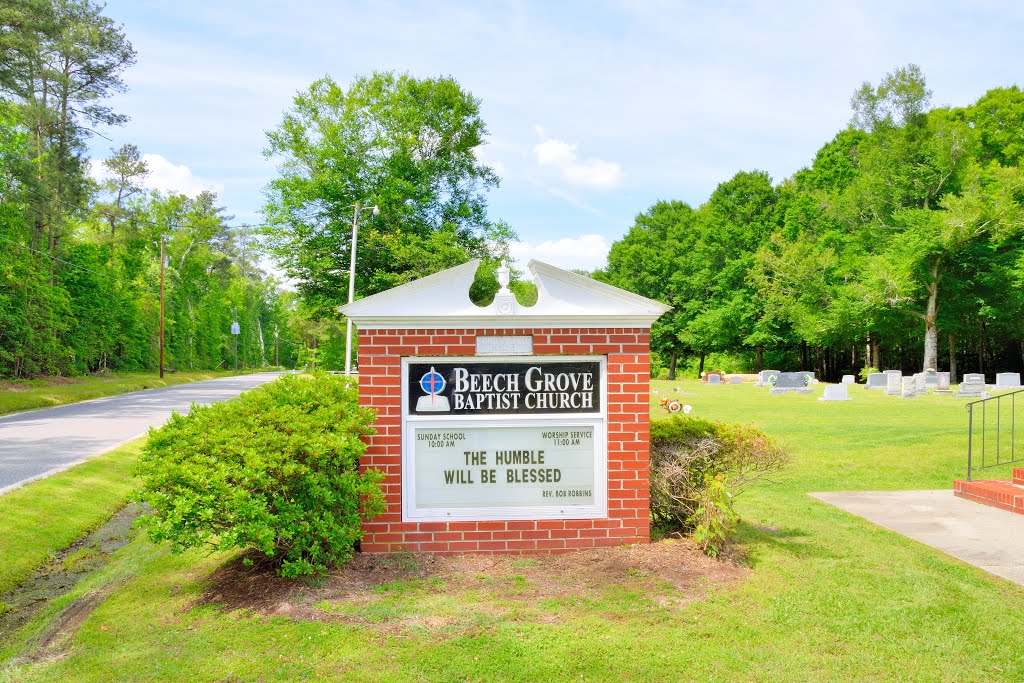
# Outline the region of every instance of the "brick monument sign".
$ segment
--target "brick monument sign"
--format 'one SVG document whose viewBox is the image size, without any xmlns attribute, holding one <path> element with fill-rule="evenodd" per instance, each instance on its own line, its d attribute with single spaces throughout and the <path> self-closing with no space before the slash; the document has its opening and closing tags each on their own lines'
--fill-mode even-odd
<svg viewBox="0 0 1024 683">
<path fill-rule="evenodd" d="M 539 291 L 535 306 L 522 307 L 508 289 L 508 269 L 499 269 L 500 290 L 491 305 L 479 308 L 469 300 L 469 290 L 480 262 L 473 261 L 341 307 L 358 329 L 359 403 L 377 410 L 376 435 L 369 437 L 361 466 L 383 471 L 387 512 L 364 524 L 363 552 L 550 552 L 649 541 L 649 332 L 652 323 L 670 307 L 597 281 L 532 260 L 527 266 Z"/>
</svg>

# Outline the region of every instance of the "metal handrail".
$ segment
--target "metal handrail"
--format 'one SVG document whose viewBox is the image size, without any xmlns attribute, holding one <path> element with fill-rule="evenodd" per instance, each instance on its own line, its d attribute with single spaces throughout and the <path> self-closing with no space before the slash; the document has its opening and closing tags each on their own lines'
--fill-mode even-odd
<svg viewBox="0 0 1024 683">
<path fill-rule="evenodd" d="M 971 481 L 972 472 L 1019 462 L 1024 462 L 1024 455 L 1020 458 L 1016 458 L 1016 442 L 1015 421 L 1016 395 L 1024 392 L 1024 388 L 966 403 L 965 407 L 969 414 L 967 481 Z M 988 404 L 995 401 L 996 421 L 996 454 L 994 463 L 987 464 L 986 455 L 986 433 Z M 1008 460 L 1002 460 L 1002 428 L 1003 400 L 1009 398 L 1010 438 L 1010 456 Z M 981 466 L 973 466 L 973 448 L 975 432 L 975 422 L 974 418 L 975 406 L 981 404 Z"/>
</svg>

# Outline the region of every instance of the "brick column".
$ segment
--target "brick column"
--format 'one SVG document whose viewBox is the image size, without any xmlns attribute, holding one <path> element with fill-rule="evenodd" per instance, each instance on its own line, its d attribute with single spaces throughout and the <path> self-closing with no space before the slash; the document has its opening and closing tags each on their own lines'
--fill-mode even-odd
<svg viewBox="0 0 1024 683">
<path fill-rule="evenodd" d="M 431 553 L 484 552 L 562 552 L 574 549 L 649 542 L 649 330 L 642 328 L 586 328 L 480 329 L 371 329 L 359 331 L 360 404 L 377 410 L 376 435 L 368 437 L 362 467 L 379 469 L 386 474 L 382 485 L 388 506 L 386 513 L 365 524 L 362 546 L 363 552 L 392 552 L 405 551 Z M 608 517 L 604 519 L 521 520 L 430 522 L 402 522 L 402 432 L 401 359 L 410 356 L 475 356 L 477 335 L 532 335 L 534 354 L 542 356 L 574 355 L 607 356 L 607 460 Z"/>
</svg>

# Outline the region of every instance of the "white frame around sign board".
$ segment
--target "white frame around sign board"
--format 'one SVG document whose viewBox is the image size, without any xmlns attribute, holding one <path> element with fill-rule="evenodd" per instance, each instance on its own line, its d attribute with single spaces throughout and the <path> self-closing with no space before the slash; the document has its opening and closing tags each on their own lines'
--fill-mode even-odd
<svg viewBox="0 0 1024 683">
<path fill-rule="evenodd" d="M 607 486 L 607 357 L 601 356 L 488 356 L 461 357 L 403 357 L 401 364 L 402 434 L 402 520 L 411 522 L 426 521 L 484 521 L 538 519 L 583 519 L 606 518 L 608 501 Z M 593 505 L 563 504 L 538 506 L 498 507 L 416 508 L 416 429 L 447 429 L 493 427 L 531 427 L 562 428 L 587 427 L 593 429 Z M 600 371 L 599 393 L 600 411 L 591 413 L 566 413 L 526 416 L 520 414 L 440 417 L 436 415 L 410 415 L 408 409 L 408 367 L 410 363 L 477 363 L 484 364 L 498 362 L 522 363 L 535 361 L 541 363 L 586 361 L 599 363 Z"/>
</svg>

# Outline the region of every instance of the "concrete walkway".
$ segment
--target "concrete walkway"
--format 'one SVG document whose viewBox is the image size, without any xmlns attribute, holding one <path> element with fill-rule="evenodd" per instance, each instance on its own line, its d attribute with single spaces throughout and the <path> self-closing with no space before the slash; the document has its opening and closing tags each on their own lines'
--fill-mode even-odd
<svg viewBox="0 0 1024 683">
<path fill-rule="evenodd" d="M 952 490 L 931 491 L 847 492 L 813 493 L 809 495 L 937 549 L 991 573 L 1024 586 L 1024 516 L 954 497 Z"/>
<path fill-rule="evenodd" d="M 187 413 L 192 403 L 206 404 L 227 400 L 276 378 L 281 373 L 260 373 L 216 379 L 136 392 L 0 417 L 0 494 L 32 480 L 51 475 L 144 434 L 149 428 L 163 424 L 173 412 Z"/>
</svg>

